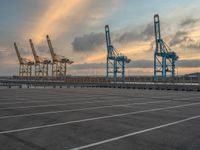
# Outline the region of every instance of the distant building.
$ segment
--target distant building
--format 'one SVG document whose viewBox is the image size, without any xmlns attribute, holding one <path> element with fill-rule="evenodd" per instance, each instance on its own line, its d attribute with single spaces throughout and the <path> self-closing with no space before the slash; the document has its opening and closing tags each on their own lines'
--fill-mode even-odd
<svg viewBox="0 0 200 150">
<path fill-rule="evenodd" d="M 198 72 L 195 73 L 187 74 L 186 73 L 185 77 L 194 78 L 200 78 L 200 73 Z"/>
</svg>

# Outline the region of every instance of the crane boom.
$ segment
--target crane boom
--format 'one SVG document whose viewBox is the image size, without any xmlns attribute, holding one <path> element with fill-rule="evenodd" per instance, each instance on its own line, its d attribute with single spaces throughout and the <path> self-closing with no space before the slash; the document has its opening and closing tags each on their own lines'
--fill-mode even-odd
<svg viewBox="0 0 200 150">
<path fill-rule="evenodd" d="M 22 57 L 21 56 L 17 45 L 14 41 L 14 46 L 19 62 L 19 74 L 20 78 L 22 75 L 22 77 L 25 76 L 29 76 L 30 78 L 32 71 L 32 65 L 34 65 L 34 61 L 33 63 L 32 61 Z"/>
<path fill-rule="evenodd" d="M 114 57 L 113 55 L 116 55 L 112 53 L 116 53 L 117 54 L 116 50 L 114 48 L 111 43 L 110 29 L 108 24 L 107 26 L 106 24 L 105 29 L 106 42 L 107 46 L 107 57 L 111 59 L 114 59 Z"/>
<path fill-rule="evenodd" d="M 110 34 L 110 30 L 108 25 L 106 25 L 105 28 L 105 33 L 106 39 L 107 47 L 111 46 L 111 39 Z"/>
<path fill-rule="evenodd" d="M 40 62 L 38 58 L 38 56 L 35 49 L 34 45 L 32 41 L 32 39 L 29 39 L 30 44 L 34 58 L 36 63 L 39 63 Z"/>
<path fill-rule="evenodd" d="M 49 35 L 46 36 L 48 45 L 52 58 L 53 62 L 57 61 L 54 51 L 51 41 Z"/>
<path fill-rule="evenodd" d="M 22 62 L 22 58 L 19 52 L 18 47 L 16 43 L 14 43 L 15 50 L 20 64 L 24 63 Z"/>
<path fill-rule="evenodd" d="M 155 35 L 156 47 L 156 51 L 157 53 L 160 46 L 160 49 L 162 45 L 161 44 L 161 40 L 163 39 L 161 39 L 160 24 L 159 16 L 157 13 L 154 17 L 154 25 Z"/>
</svg>

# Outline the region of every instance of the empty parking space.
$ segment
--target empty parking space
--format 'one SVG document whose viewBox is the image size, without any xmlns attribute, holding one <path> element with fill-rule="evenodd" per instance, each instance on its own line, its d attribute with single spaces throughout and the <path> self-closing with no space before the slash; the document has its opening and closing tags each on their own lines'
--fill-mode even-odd
<svg viewBox="0 0 200 150">
<path fill-rule="evenodd" d="M 42 150 L 79 149 L 131 149 L 143 150 L 148 149 L 191 149 L 188 145 L 192 145 L 192 149 L 200 149 L 200 134 L 198 126 L 200 122 L 200 94 L 197 92 L 163 91 L 145 90 L 139 90 L 92 88 L 74 88 L 70 89 L 66 88 L 60 89 L 39 89 L 0 89 L 0 149 L 4 149 L 8 150 L 15 149 L 25 150 L 29 149 Z"/>
</svg>

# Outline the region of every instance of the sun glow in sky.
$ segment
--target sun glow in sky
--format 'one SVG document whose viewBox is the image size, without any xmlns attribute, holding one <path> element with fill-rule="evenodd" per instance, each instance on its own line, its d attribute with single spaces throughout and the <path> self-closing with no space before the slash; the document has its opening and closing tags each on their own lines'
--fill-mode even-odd
<svg viewBox="0 0 200 150">
<path fill-rule="evenodd" d="M 33 60 L 31 50 L 28 41 L 29 37 L 33 39 L 36 48 L 39 54 L 44 57 L 51 58 L 45 38 L 46 35 L 49 34 L 56 52 L 76 62 L 69 68 L 71 73 L 75 75 L 83 74 L 89 74 L 93 75 L 97 74 L 101 75 L 105 74 L 105 69 L 102 64 L 105 64 L 106 50 L 104 34 L 104 25 L 109 24 L 111 29 L 112 43 L 121 52 L 129 57 L 133 61 L 127 67 L 129 75 L 152 75 L 153 71 L 153 67 L 152 63 L 155 46 L 154 40 L 153 17 L 154 13 L 159 13 L 161 22 L 161 27 L 162 37 L 174 51 L 176 51 L 180 58 L 180 63 L 177 63 L 178 73 L 182 74 L 194 72 L 198 72 L 200 67 L 200 17 L 199 13 L 200 7 L 200 1 L 196 0 L 191 1 L 189 0 L 170 0 L 163 2 L 163 0 L 152 0 L 150 4 L 148 0 L 100 0 L 47 0 L 43 1 L 39 0 L 20 0 L 16 1 L 10 0 L 0 0 L 0 7 L 0 69 L 1 67 L 0 75 L 17 75 L 18 61 L 12 43 L 17 42 L 22 56 Z M 94 69 L 95 64 L 98 68 Z"/>
</svg>

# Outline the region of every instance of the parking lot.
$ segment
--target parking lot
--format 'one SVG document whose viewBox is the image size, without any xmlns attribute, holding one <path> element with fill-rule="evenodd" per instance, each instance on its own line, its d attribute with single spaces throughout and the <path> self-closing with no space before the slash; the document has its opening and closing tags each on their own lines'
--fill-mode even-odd
<svg viewBox="0 0 200 150">
<path fill-rule="evenodd" d="M 77 150 L 81 149 L 90 150 L 200 150 L 200 92 L 172 91 L 144 90 L 101 88 L 38 88 L 32 89 L 0 89 L 0 150 L 71 150 Z"/>
</svg>

